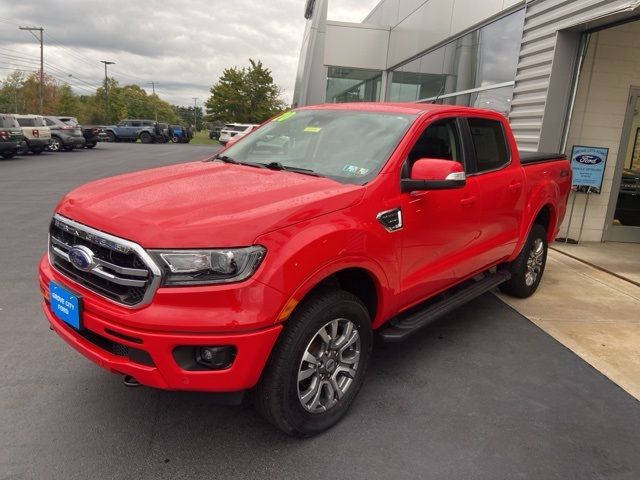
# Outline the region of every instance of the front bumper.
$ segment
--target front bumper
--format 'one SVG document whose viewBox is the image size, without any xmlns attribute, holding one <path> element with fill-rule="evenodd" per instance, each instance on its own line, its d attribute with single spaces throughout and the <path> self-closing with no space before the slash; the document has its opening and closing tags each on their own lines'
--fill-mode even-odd
<svg viewBox="0 0 640 480">
<path fill-rule="evenodd" d="M 83 355 L 101 367 L 113 373 L 131 375 L 144 385 L 161 389 L 212 392 L 235 392 L 251 388 L 257 383 L 283 325 L 257 318 L 258 326 L 250 330 L 245 324 L 243 331 L 234 331 L 227 320 L 218 317 L 218 321 L 196 327 L 196 322 L 185 326 L 191 331 L 185 331 L 179 320 L 180 314 L 203 318 L 209 307 L 205 304 L 192 303 L 194 293 L 184 289 L 187 301 L 177 293 L 175 288 L 163 290 L 170 291 L 169 296 L 163 295 L 161 289 L 156 293 L 157 299 L 149 305 L 137 310 L 126 309 L 109 303 L 92 292 L 70 281 L 51 268 L 45 255 L 40 264 L 40 286 L 43 296 L 42 309 L 52 329 L 64 340 Z M 229 368 L 222 370 L 186 370 L 181 368 L 174 357 L 175 347 L 196 346 L 220 346 L 233 345 L 236 349 L 235 359 Z M 79 332 L 56 317 L 52 312 L 48 299 L 48 285 L 52 280 L 82 297 L 82 308 L 81 319 L 83 330 Z M 226 317 L 241 317 L 233 303 L 226 303 Z M 209 291 L 207 295 L 200 295 L 202 302 L 209 298 L 219 303 L 223 297 L 216 298 L 216 292 Z M 251 315 L 259 315 L 250 303 L 246 311 Z M 139 322 L 152 322 L 145 327 L 135 326 Z M 167 301 L 172 301 L 173 305 L 167 306 Z"/>
</svg>

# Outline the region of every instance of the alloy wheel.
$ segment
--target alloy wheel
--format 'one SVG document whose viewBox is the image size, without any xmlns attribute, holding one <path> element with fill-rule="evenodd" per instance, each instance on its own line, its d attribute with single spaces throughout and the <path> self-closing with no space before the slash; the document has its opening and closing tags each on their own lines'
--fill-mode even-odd
<svg viewBox="0 0 640 480">
<path fill-rule="evenodd" d="M 532 286 L 536 281 L 541 271 L 544 259 L 545 248 L 543 240 L 537 237 L 534 241 L 529 253 L 527 260 L 527 270 L 525 274 L 525 282 L 527 286 Z"/>
<path fill-rule="evenodd" d="M 298 398 L 304 409 L 311 413 L 320 413 L 325 412 L 334 407 L 350 388 L 356 375 L 359 363 L 361 347 L 360 336 L 356 325 L 350 320 L 343 318 L 338 318 L 328 322 L 318 330 L 306 348 L 299 366 L 297 377 Z"/>
</svg>

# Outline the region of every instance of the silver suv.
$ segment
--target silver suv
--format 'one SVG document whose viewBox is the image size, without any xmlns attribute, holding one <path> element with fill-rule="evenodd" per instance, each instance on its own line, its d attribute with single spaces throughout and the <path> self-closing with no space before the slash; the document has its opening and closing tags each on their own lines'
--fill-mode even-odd
<svg viewBox="0 0 640 480">
<path fill-rule="evenodd" d="M 74 117 L 68 117 L 44 116 L 46 124 L 50 127 L 51 133 L 51 141 L 48 148 L 50 151 L 57 152 L 63 149 L 69 151 L 75 148 L 83 148 L 85 144 L 85 139 L 83 135 L 81 127 Z"/>
</svg>

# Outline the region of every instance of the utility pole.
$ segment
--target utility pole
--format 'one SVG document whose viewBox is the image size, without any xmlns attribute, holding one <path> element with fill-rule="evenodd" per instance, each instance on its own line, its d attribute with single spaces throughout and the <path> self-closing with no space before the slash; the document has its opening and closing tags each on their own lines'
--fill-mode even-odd
<svg viewBox="0 0 640 480">
<path fill-rule="evenodd" d="M 43 96 L 44 75 L 43 64 L 43 34 L 44 30 L 43 27 L 27 27 L 19 26 L 19 29 L 22 30 L 29 31 L 34 37 L 40 41 L 40 75 L 39 96 L 39 100 L 40 104 L 39 108 L 39 112 L 42 116 L 43 112 L 44 99 Z M 32 32 L 37 31 L 39 32 L 39 37 Z"/>
<path fill-rule="evenodd" d="M 157 108 L 157 104 L 154 98 L 154 106 L 155 120 L 157 124 L 158 119 Z M 155 85 L 159 83 L 152 81 L 147 84 L 150 84 L 152 86 L 153 96 L 157 95 L 156 94 L 155 89 Z"/>
<path fill-rule="evenodd" d="M 115 64 L 115 62 L 108 61 L 102 60 L 103 61 L 99 61 L 104 64 L 105 72 L 105 99 L 106 119 L 107 123 L 110 123 L 109 99 L 108 88 L 108 81 L 107 66 Z"/>
<path fill-rule="evenodd" d="M 192 97 L 194 101 L 194 130 L 197 131 L 197 97 Z"/>
</svg>

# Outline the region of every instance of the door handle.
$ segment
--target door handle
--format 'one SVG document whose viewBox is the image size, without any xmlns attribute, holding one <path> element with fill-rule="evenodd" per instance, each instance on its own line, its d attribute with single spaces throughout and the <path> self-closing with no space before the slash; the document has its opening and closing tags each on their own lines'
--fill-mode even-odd
<svg viewBox="0 0 640 480">
<path fill-rule="evenodd" d="M 516 193 L 520 191 L 522 184 L 519 182 L 512 182 L 508 187 L 509 191 L 513 193 Z"/>
<path fill-rule="evenodd" d="M 474 205 L 476 201 L 476 197 L 475 196 L 472 196 L 464 198 L 460 201 L 460 204 L 464 207 L 468 207 Z"/>
</svg>

